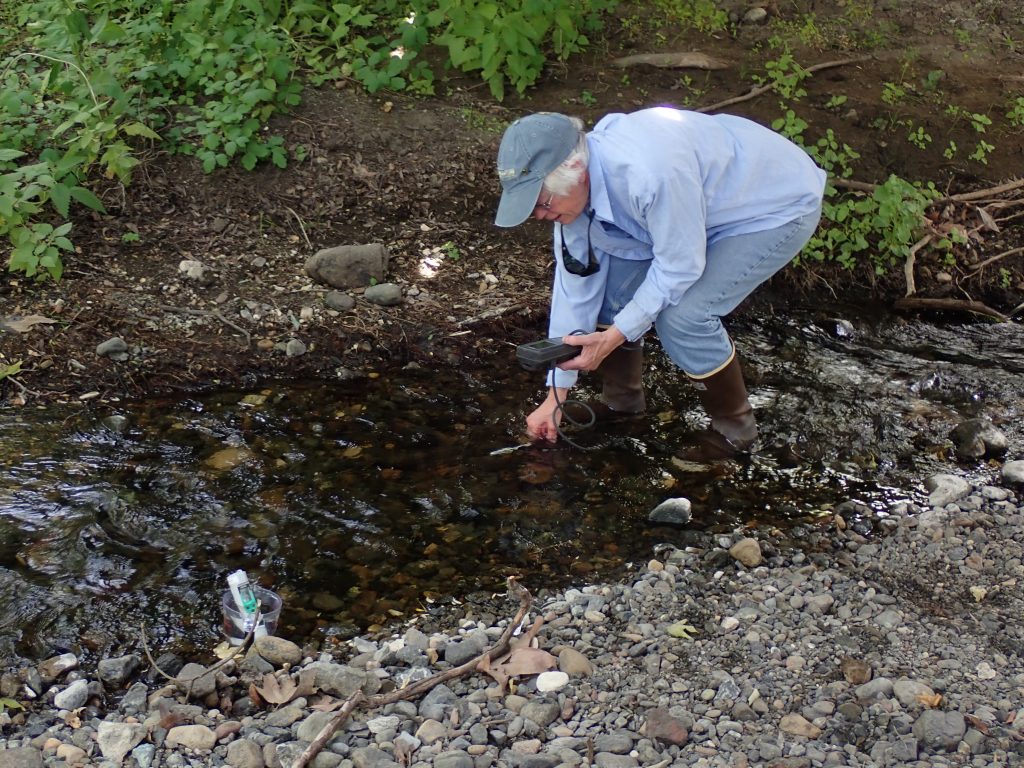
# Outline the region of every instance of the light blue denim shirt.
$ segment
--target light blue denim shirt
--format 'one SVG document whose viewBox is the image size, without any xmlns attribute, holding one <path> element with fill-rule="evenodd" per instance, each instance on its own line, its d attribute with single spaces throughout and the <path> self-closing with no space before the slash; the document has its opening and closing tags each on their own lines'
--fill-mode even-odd
<svg viewBox="0 0 1024 768">
<path fill-rule="evenodd" d="M 772 229 L 816 210 L 824 192 L 826 175 L 801 148 L 776 133 L 747 119 L 728 115 L 709 115 L 663 107 L 605 116 L 588 135 L 591 221 L 586 210 L 571 225 L 554 225 L 555 273 L 548 335 L 561 337 L 577 329 L 593 331 L 604 296 L 607 254 L 627 259 L 654 259 L 632 300 L 614 317 L 614 325 L 631 341 L 644 336 L 665 306 L 677 304 L 704 270 L 706 245 L 720 238 Z M 561 262 L 562 237 L 572 255 L 586 265 L 588 230 L 594 254 L 603 269 L 585 278 L 568 273 Z M 558 371 L 553 376 L 558 386 L 571 387 L 576 381 L 576 371 Z"/>
</svg>

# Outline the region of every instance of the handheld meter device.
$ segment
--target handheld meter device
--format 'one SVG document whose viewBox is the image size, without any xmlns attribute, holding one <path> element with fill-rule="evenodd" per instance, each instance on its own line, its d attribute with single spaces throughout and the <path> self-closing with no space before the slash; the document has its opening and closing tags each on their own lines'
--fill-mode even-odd
<svg viewBox="0 0 1024 768">
<path fill-rule="evenodd" d="M 552 366 L 570 359 L 581 353 L 583 347 L 565 344 L 560 337 L 555 337 L 518 345 L 516 352 L 518 361 L 523 368 L 529 370 L 545 370 Z"/>
</svg>

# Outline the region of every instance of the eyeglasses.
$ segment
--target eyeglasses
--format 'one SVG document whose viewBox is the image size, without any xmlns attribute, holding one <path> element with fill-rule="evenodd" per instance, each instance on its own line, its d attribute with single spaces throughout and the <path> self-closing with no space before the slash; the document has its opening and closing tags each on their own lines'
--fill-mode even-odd
<svg viewBox="0 0 1024 768">
<path fill-rule="evenodd" d="M 539 208 L 545 210 L 550 210 L 554 195 L 553 193 L 550 193 L 547 201 L 542 203 L 538 201 L 534 208 Z"/>
<path fill-rule="evenodd" d="M 592 209 L 588 214 L 587 242 L 588 256 L 588 264 L 584 265 L 581 261 L 572 256 L 565 243 L 564 230 L 561 234 L 562 258 L 564 268 L 571 274 L 583 277 L 593 275 L 599 271 L 600 265 L 596 259 L 593 250 L 591 240 L 591 228 L 595 213 Z"/>
</svg>

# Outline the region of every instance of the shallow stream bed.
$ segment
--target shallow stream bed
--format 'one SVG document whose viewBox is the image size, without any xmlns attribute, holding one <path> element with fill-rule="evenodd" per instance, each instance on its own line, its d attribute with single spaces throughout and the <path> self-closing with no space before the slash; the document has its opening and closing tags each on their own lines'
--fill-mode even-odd
<svg viewBox="0 0 1024 768">
<path fill-rule="evenodd" d="M 522 442 L 521 425 L 528 403 L 540 396 L 539 376 L 518 370 L 511 346 L 492 370 L 436 371 L 408 369 L 330 386 L 271 385 L 252 391 L 225 391 L 177 400 L 0 412 L 0 664 L 67 651 L 107 655 L 138 650 L 142 623 L 154 650 L 208 648 L 219 642 L 219 599 L 228 573 L 238 568 L 285 597 L 279 635 L 325 643 L 475 592 L 501 591 L 505 576 L 517 573 L 531 589 L 613 577 L 628 562 L 648 559 L 658 543 L 686 544 L 689 531 L 769 526 L 794 545 L 843 501 L 856 500 L 879 515 L 895 499 L 922 500 L 921 480 L 937 472 L 956 471 L 976 478 L 995 471 L 991 465 L 957 463 L 947 436 L 964 419 L 985 415 L 1009 436 L 1013 459 L 1024 452 L 1020 379 L 1024 369 L 1024 336 L 1019 325 L 938 326 L 870 314 L 824 310 L 745 320 L 734 328 L 762 429 L 764 449 L 749 461 L 688 469 L 671 462 L 672 451 L 703 419 L 695 394 L 651 343 L 648 419 L 575 436 L 589 451 L 563 445 L 501 451 Z M 694 521 L 686 528 L 652 525 L 647 513 L 667 497 L 690 498 Z"/>
</svg>

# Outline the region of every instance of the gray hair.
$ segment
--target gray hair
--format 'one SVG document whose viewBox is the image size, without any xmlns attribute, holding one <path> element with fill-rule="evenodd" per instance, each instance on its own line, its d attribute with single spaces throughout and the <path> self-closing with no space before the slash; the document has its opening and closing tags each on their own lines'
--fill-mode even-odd
<svg viewBox="0 0 1024 768">
<path fill-rule="evenodd" d="M 548 193 L 558 196 L 563 196 L 579 183 L 587 169 L 589 161 L 589 150 L 582 120 L 575 117 L 569 117 L 579 132 L 576 147 L 562 163 L 545 178 L 543 187 Z"/>
</svg>

